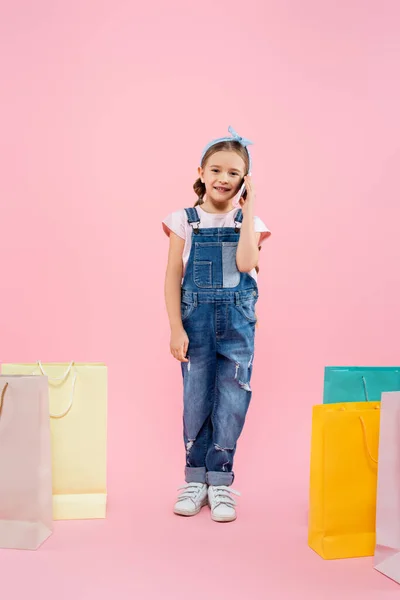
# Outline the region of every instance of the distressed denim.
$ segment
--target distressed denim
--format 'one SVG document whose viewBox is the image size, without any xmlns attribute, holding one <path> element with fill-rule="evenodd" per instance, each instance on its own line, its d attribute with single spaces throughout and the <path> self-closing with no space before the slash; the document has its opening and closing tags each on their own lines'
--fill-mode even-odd
<svg viewBox="0 0 400 600">
<path fill-rule="evenodd" d="M 199 228 L 193 234 L 191 251 L 182 285 L 181 304 L 182 322 L 189 338 L 188 362 L 182 364 L 184 399 L 183 423 L 186 454 L 185 478 L 187 482 L 198 482 L 213 485 L 231 485 L 234 479 L 233 464 L 238 440 L 244 425 L 252 394 L 250 382 L 253 368 L 255 328 L 256 319 L 255 308 L 258 297 L 257 282 L 248 274 L 239 272 L 236 265 L 236 252 L 240 234 L 233 228 Z M 186 209 L 189 221 L 195 230 L 198 218 L 196 209 Z M 237 221 L 242 217 L 240 212 Z"/>
</svg>

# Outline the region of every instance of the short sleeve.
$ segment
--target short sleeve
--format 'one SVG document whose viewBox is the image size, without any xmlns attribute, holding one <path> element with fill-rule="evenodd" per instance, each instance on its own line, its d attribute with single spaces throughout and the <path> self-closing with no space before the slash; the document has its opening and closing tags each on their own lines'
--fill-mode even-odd
<svg viewBox="0 0 400 600">
<path fill-rule="evenodd" d="M 267 227 L 263 221 L 257 216 L 255 216 L 254 219 L 254 228 L 255 232 L 261 232 L 259 244 L 260 246 L 266 239 L 270 237 L 271 233 L 271 232 Z"/>
<path fill-rule="evenodd" d="M 171 231 L 183 239 L 186 239 L 185 220 L 185 210 L 180 210 L 169 214 L 162 222 L 163 229 L 167 236 L 169 237 Z"/>
</svg>

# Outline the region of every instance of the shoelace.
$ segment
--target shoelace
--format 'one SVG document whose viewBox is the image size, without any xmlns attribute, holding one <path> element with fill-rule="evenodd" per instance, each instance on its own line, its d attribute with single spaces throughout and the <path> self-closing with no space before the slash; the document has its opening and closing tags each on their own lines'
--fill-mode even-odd
<svg viewBox="0 0 400 600">
<path fill-rule="evenodd" d="M 239 492 L 227 486 L 212 486 L 213 495 L 212 498 L 213 507 L 215 508 L 220 505 L 224 504 L 232 508 L 234 508 L 237 504 L 231 494 L 235 494 L 236 496 L 240 496 Z"/>
<path fill-rule="evenodd" d="M 199 483 L 189 483 L 177 489 L 179 490 L 186 490 L 178 496 L 178 501 L 185 500 L 191 500 L 195 504 L 196 498 L 203 487 L 203 484 Z"/>
</svg>

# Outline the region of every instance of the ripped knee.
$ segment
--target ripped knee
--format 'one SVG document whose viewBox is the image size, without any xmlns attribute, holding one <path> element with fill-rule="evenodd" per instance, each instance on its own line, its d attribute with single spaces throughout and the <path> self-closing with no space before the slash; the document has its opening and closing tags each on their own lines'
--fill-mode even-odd
<svg viewBox="0 0 400 600">
<path fill-rule="evenodd" d="M 235 450 L 232 448 L 225 448 L 216 443 L 214 443 L 214 447 L 217 452 L 226 453 L 228 454 L 222 459 L 226 458 L 225 462 L 222 463 L 221 468 L 223 472 L 229 471 L 232 463 L 231 453 Z"/>
<path fill-rule="evenodd" d="M 253 359 L 253 355 L 251 355 L 250 359 L 245 367 L 238 362 L 236 362 L 235 367 L 235 374 L 234 378 L 237 382 L 240 388 L 244 389 L 246 391 L 251 392 L 252 390 L 250 384 L 250 369 L 252 366 Z"/>
</svg>

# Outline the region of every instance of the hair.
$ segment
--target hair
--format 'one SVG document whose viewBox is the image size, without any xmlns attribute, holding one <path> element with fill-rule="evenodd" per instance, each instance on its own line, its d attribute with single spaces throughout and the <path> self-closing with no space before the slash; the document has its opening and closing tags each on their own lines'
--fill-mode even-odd
<svg viewBox="0 0 400 600">
<path fill-rule="evenodd" d="M 245 164 L 245 172 L 248 173 L 250 164 L 248 151 L 241 143 L 234 140 L 232 141 L 227 141 L 219 142 L 209 148 L 202 159 L 201 166 L 203 169 L 210 157 L 217 152 L 224 151 L 232 151 L 237 153 L 243 160 Z M 205 184 L 198 178 L 193 185 L 193 188 L 198 198 L 194 205 L 195 207 L 204 203 L 204 197 L 206 190 Z M 255 267 L 257 274 L 259 271 L 259 266 Z M 259 246 L 259 251 L 261 250 L 261 246 Z"/>
</svg>

